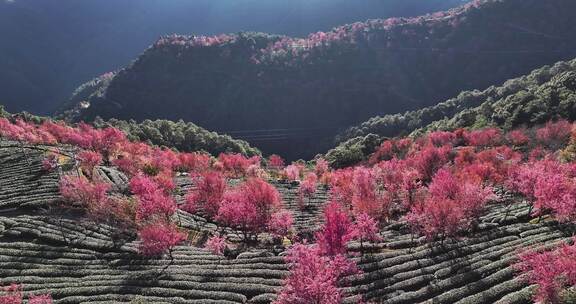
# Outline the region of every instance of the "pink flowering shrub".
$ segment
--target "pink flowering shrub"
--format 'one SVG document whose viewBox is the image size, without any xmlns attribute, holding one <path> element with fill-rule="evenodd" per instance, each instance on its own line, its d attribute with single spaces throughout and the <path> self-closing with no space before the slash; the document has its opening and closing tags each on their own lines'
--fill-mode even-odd
<svg viewBox="0 0 576 304">
<path fill-rule="evenodd" d="M 409 149 L 413 143 L 413 141 L 411 138 L 407 137 L 405 138 L 398 139 L 395 141 L 395 145 L 398 153 L 398 158 L 401 158 Z"/>
<path fill-rule="evenodd" d="M 361 243 L 365 241 L 374 242 L 383 240 L 379 234 L 378 222 L 365 213 L 364 213 L 357 216 L 354 226 L 355 232 L 355 238 L 359 239 Z"/>
<path fill-rule="evenodd" d="M 103 161 L 107 162 L 112 154 L 117 152 L 124 145 L 129 142 L 124 133 L 117 129 L 113 128 L 96 129 L 88 124 L 81 123 L 75 128 L 68 126 L 61 122 L 46 121 L 39 125 L 18 119 L 13 123 L 6 119 L 0 118 L 0 136 L 15 140 L 38 144 L 45 144 L 52 145 L 58 143 L 74 145 L 83 149 L 91 150 L 100 153 L 103 157 Z"/>
<path fill-rule="evenodd" d="M 407 168 L 402 171 L 400 187 L 400 191 L 398 195 L 401 205 L 404 211 L 409 210 L 415 205 L 419 203 L 423 200 L 423 193 L 425 192 L 421 181 L 418 172 L 413 169 Z"/>
<path fill-rule="evenodd" d="M 342 169 L 334 171 L 331 178 L 330 185 L 330 196 L 332 200 L 337 202 L 344 206 L 351 206 L 354 191 L 352 182 L 354 173 L 354 168 L 350 167 L 351 168 Z"/>
<path fill-rule="evenodd" d="M 534 301 L 538 303 L 548 303 L 557 304 L 561 303 L 560 294 L 563 289 L 576 286 L 576 245 L 569 245 L 565 244 L 553 251 L 543 252 L 530 251 L 519 255 L 520 262 L 515 265 L 518 270 L 526 274 L 529 283 L 538 285 L 537 291 L 534 297 Z"/>
<path fill-rule="evenodd" d="M 114 154 L 114 158 L 110 162 L 122 171 L 128 175 L 133 176 L 144 171 L 146 167 L 151 167 L 151 155 L 155 153 L 155 149 L 143 143 L 122 142 L 118 144 L 118 152 Z"/>
<path fill-rule="evenodd" d="M 283 287 L 274 304 L 298 304 L 305 303 L 328 304 L 338 304 L 342 302 L 343 294 L 339 287 L 343 285 L 344 277 L 358 272 L 355 263 L 340 255 L 332 257 L 323 255 L 320 249 L 316 246 L 309 246 L 302 244 L 296 244 L 289 251 L 285 259 L 289 266 L 290 273 L 283 283 Z"/>
<path fill-rule="evenodd" d="M 151 153 L 143 158 L 144 162 L 143 168 L 145 173 L 151 176 L 155 176 L 159 174 L 166 174 L 178 170 L 181 166 L 180 158 L 178 156 L 175 152 L 169 149 L 165 149 L 153 148 Z"/>
<path fill-rule="evenodd" d="M 285 162 L 283 158 L 277 155 L 273 154 L 274 155 L 270 155 L 268 159 L 268 166 L 269 168 L 274 170 L 278 170 L 282 169 L 285 165 Z"/>
<path fill-rule="evenodd" d="M 192 178 L 195 186 L 186 196 L 186 203 L 183 208 L 185 210 L 192 213 L 199 212 L 207 216 L 208 218 L 213 219 L 217 214 L 226 189 L 226 181 L 224 177 L 221 173 L 214 171 L 209 172 L 204 172 Z"/>
<path fill-rule="evenodd" d="M 108 198 L 106 201 L 88 210 L 91 218 L 97 222 L 106 223 L 117 228 L 126 230 L 130 230 L 136 227 L 136 207 L 133 200 L 125 197 L 114 196 Z"/>
<path fill-rule="evenodd" d="M 292 227 L 294 223 L 294 219 L 293 218 L 292 213 L 286 210 L 282 210 L 272 214 L 272 215 L 268 224 L 268 231 L 275 236 L 280 238 L 288 236 Z"/>
<path fill-rule="evenodd" d="M 314 173 L 318 176 L 316 177 L 321 177 L 330 172 L 330 168 L 328 163 L 329 162 L 322 158 L 320 158 L 316 160 L 316 164 L 314 169 Z"/>
<path fill-rule="evenodd" d="M 7 119 L 2 117 L 0 117 L 0 137 L 5 138 L 11 140 L 21 140 L 20 137 L 20 128 L 13 124 Z"/>
<path fill-rule="evenodd" d="M 83 204 L 86 208 L 90 209 L 105 202 L 107 199 L 107 192 L 110 187 L 108 184 L 97 182 L 93 182 L 83 177 L 67 175 L 62 178 L 59 186 L 61 195 L 67 200 L 71 202 L 78 202 Z"/>
<path fill-rule="evenodd" d="M 102 163 L 102 155 L 99 153 L 94 151 L 90 151 L 86 150 L 81 152 L 77 155 L 77 159 L 80 163 L 80 167 L 88 176 L 92 176 L 92 171 L 93 173 L 94 168 Z"/>
<path fill-rule="evenodd" d="M 17 284 L 12 284 L 9 286 L 7 286 L 0 289 L 0 304 L 21 304 L 22 302 L 23 297 L 22 290 L 22 286 Z"/>
<path fill-rule="evenodd" d="M 218 160 L 221 164 L 224 172 L 231 177 L 238 178 L 246 175 L 248 168 L 252 165 L 259 165 L 261 159 L 257 156 L 251 158 L 247 158 L 240 154 L 225 154 L 223 153 L 218 156 Z"/>
<path fill-rule="evenodd" d="M 288 166 L 284 169 L 284 171 L 286 176 L 289 181 L 296 181 L 300 180 L 302 173 L 303 169 L 304 169 L 302 165 L 298 164 L 292 164 Z"/>
<path fill-rule="evenodd" d="M 390 160 L 395 157 L 395 149 L 394 142 L 389 140 L 387 140 L 382 143 L 371 157 L 369 161 L 370 164 L 374 164 L 380 161 L 383 161 Z"/>
<path fill-rule="evenodd" d="M 316 232 L 315 236 L 321 255 L 334 256 L 347 253 L 347 243 L 354 238 L 354 228 L 348 214 L 341 208 L 339 204 L 335 202 L 331 202 L 326 205 L 324 211 L 324 223 L 320 229 Z"/>
<path fill-rule="evenodd" d="M 241 189 L 234 189 L 226 192 L 220 205 L 216 219 L 220 223 L 234 228 L 243 232 L 244 241 L 248 242 L 251 237 L 263 230 L 263 225 L 264 225 L 259 217 L 258 211 L 254 203 L 250 201 L 242 191 Z"/>
<path fill-rule="evenodd" d="M 311 174 L 307 174 L 305 179 L 304 180 L 300 185 L 300 189 L 302 193 L 309 197 L 313 196 L 316 192 L 316 188 L 318 181 L 318 176 L 314 173 L 309 173 Z"/>
<path fill-rule="evenodd" d="M 298 198 L 298 202 L 300 209 L 304 209 L 304 199 L 305 197 L 309 199 L 313 197 L 316 192 L 317 186 L 317 181 L 318 179 L 316 174 L 314 173 L 309 173 L 301 184 L 300 184 L 298 192 L 299 194 Z"/>
<path fill-rule="evenodd" d="M 463 181 L 456 178 L 451 172 L 446 169 L 441 169 L 434 177 L 428 189 L 428 195 L 424 201 L 420 204 L 416 204 L 407 215 L 406 219 L 416 231 L 425 236 L 429 240 L 439 239 L 443 240 L 447 237 L 454 237 L 463 231 L 468 230 L 475 225 L 477 219 L 483 211 L 488 200 L 492 199 L 493 195 L 490 188 L 481 186 L 476 183 L 469 181 Z"/>
<path fill-rule="evenodd" d="M 43 143 L 48 144 L 56 144 L 56 139 L 48 133 L 38 129 L 33 125 L 26 122 L 20 119 L 16 119 L 12 124 L 8 119 L 0 118 L 0 137 L 6 138 L 6 139 L 37 144 Z"/>
<path fill-rule="evenodd" d="M 178 230 L 175 225 L 162 221 L 154 222 L 140 229 L 138 234 L 141 241 L 139 248 L 140 253 L 146 256 L 158 256 L 171 251 L 175 246 L 186 239 L 186 235 Z"/>
<path fill-rule="evenodd" d="M 533 149 L 530 152 L 528 156 L 528 160 L 531 162 L 548 159 L 551 158 L 552 152 L 553 151 L 548 150 L 541 146 L 538 146 Z"/>
<path fill-rule="evenodd" d="M 428 140 L 434 145 L 438 147 L 441 147 L 445 145 L 453 145 L 456 138 L 455 134 L 451 132 L 441 131 L 436 131 L 429 134 L 428 135 Z"/>
<path fill-rule="evenodd" d="M 541 128 L 536 131 L 536 137 L 539 142 L 548 147 L 554 150 L 559 148 L 569 140 L 573 126 L 572 124 L 565 120 L 560 120 L 556 122 L 550 122 L 546 123 L 544 127 Z"/>
<path fill-rule="evenodd" d="M 363 167 L 356 167 L 354 170 L 352 180 L 352 199 L 351 204 L 353 213 L 357 215 L 365 213 L 379 220 L 383 219 L 388 216 L 389 209 L 392 199 L 392 189 L 386 189 L 387 183 L 385 176 L 384 171 L 379 168 L 375 168 L 375 170 Z M 384 162 L 388 164 L 390 162 Z"/>
<path fill-rule="evenodd" d="M 12 285 L 1 288 L 0 286 L 0 304 L 19 304 L 23 303 L 22 285 L 16 284 L 10 284 Z M 35 295 L 29 294 L 28 304 L 52 304 L 53 302 L 52 298 L 50 294 Z"/>
<path fill-rule="evenodd" d="M 74 144 L 86 149 L 91 149 L 99 152 L 104 156 L 104 160 L 107 160 L 109 155 L 111 154 L 118 144 L 127 141 L 125 134 L 121 131 L 115 128 L 96 129 L 89 125 L 84 123 L 80 123 L 76 132 L 71 134 L 68 138 L 64 138 L 64 141 Z"/>
<path fill-rule="evenodd" d="M 268 172 L 258 164 L 253 164 L 248 167 L 248 168 L 246 172 L 246 177 L 251 178 L 258 178 L 267 179 L 269 176 Z"/>
<path fill-rule="evenodd" d="M 280 195 L 277 190 L 273 186 L 261 179 L 257 178 L 251 178 L 242 184 L 226 192 L 221 203 L 216 220 L 223 224 L 239 230 L 243 233 L 243 238 L 246 243 L 255 239 L 257 234 L 266 230 L 271 219 L 273 213 L 281 207 Z"/>
<path fill-rule="evenodd" d="M 134 205 L 131 200 L 119 197 L 108 197 L 107 192 L 110 188 L 109 184 L 88 180 L 86 177 L 66 175 L 60 180 L 60 192 L 65 201 L 79 203 L 86 212 L 88 217 L 96 222 L 109 224 L 119 228 L 133 228 L 135 223 L 135 214 Z"/>
<path fill-rule="evenodd" d="M 58 168 L 58 158 L 57 154 L 53 153 L 49 153 L 42 161 L 42 169 L 45 171 L 50 172 Z"/>
<path fill-rule="evenodd" d="M 45 295 L 30 295 L 29 298 L 28 304 L 52 304 L 53 302 L 51 295 L 47 294 L 43 294 Z"/>
<path fill-rule="evenodd" d="M 560 222 L 570 222 L 576 220 L 576 185 L 573 178 L 568 177 L 565 172 L 556 172 L 539 173 L 534 186 L 534 196 L 535 200 L 534 205 L 541 214 L 549 211 L 553 213 Z"/>
<path fill-rule="evenodd" d="M 539 214 L 551 212 L 560 221 L 565 222 L 569 222 L 576 219 L 576 182 L 574 179 L 573 166 L 562 164 L 554 160 L 548 159 L 524 164 L 515 168 L 510 173 L 506 182 L 507 187 L 514 191 L 523 194 L 528 200 L 532 201 L 534 206 Z"/>
<path fill-rule="evenodd" d="M 458 151 L 454 161 L 458 176 L 466 180 L 473 180 L 479 183 L 490 184 L 497 184 L 502 182 L 506 177 L 510 168 L 519 163 L 522 157 L 520 153 L 516 152 L 505 146 L 486 149 L 476 153 L 472 147 L 466 147 Z"/>
<path fill-rule="evenodd" d="M 507 133 L 506 138 L 510 144 L 514 145 L 515 146 L 523 146 L 527 144 L 530 140 L 528 136 L 526 134 L 524 130 L 520 129 L 518 130 L 513 130 Z"/>
<path fill-rule="evenodd" d="M 153 177 L 153 179 L 161 190 L 167 195 L 171 195 L 174 191 L 176 189 L 176 185 L 174 181 L 173 171 L 168 170 L 164 170 L 160 172 L 160 173 Z"/>
<path fill-rule="evenodd" d="M 404 168 L 400 169 L 400 164 L 396 161 L 391 161 L 384 161 L 372 168 L 362 167 L 349 168 L 335 171 L 332 175 L 330 195 L 331 200 L 338 202 L 343 206 L 350 208 L 355 215 L 366 213 L 378 220 L 382 220 L 388 217 L 393 200 L 399 198 L 400 182 Z"/>
<path fill-rule="evenodd" d="M 173 198 L 165 193 L 161 187 L 150 177 L 143 175 L 137 175 L 130 180 L 129 187 L 132 193 L 137 197 L 138 201 L 136 216 L 138 220 L 149 220 L 158 217 L 166 219 L 176 212 L 176 205 Z"/>
<path fill-rule="evenodd" d="M 472 146 L 481 147 L 496 146 L 502 143 L 502 134 L 500 130 L 495 128 L 486 128 L 488 129 L 475 130 L 464 134 L 465 139 L 468 145 Z"/>
<path fill-rule="evenodd" d="M 180 167 L 178 169 L 181 171 L 186 171 L 201 172 L 207 170 L 210 166 L 211 159 L 210 155 L 202 153 L 181 153 L 178 155 Z"/>
<path fill-rule="evenodd" d="M 377 189 L 373 189 L 377 192 L 386 190 L 387 191 L 397 193 L 401 188 L 401 184 L 399 183 L 402 179 L 405 172 L 409 169 L 406 165 L 406 162 L 403 160 L 394 159 L 387 161 L 383 161 L 377 164 L 373 167 L 371 171 L 372 179 L 374 179 L 373 183 L 377 184 Z"/>
<path fill-rule="evenodd" d="M 224 252 L 227 247 L 225 238 L 220 236 L 211 236 L 207 241 L 205 245 L 206 248 L 212 253 L 216 255 L 224 255 Z"/>
<path fill-rule="evenodd" d="M 403 158 L 409 150 L 413 143 L 410 138 L 405 138 L 401 139 L 395 140 L 390 140 L 384 141 L 376 151 L 377 152 L 373 153 L 369 159 L 368 163 L 372 165 L 382 161 L 387 161 L 391 160 L 395 158 Z"/>
<path fill-rule="evenodd" d="M 427 240 L 431 241 L 438 238 L 441 239 L 457 235 L 461 230 L 465 228 L 462 220 L 464 216 L 463 210 L 457 204 L 454 200 L 444 199 L 428 199 L 423 204 L 414 206 L 405 218 L 415 231 L 425 236 Z"/>
<path fill-rule="evenodd" d="M 437 197 L 455 199 L 459 193 L 459 188 L 461 181 L 457 180 L 455 176 L 447 169 L 442 169 L 437 172 L 432 182 L 428 188 L 430 195 Z"/>
<path fill-rule="evenodd" d="M 449 162 L 450 158 L 451 147 L 447 146 L 439 147 L 429 145 L 425 145 L 420 151 L 416 151 L 410 152 L 408 160 L 409 164 L 408 165 L 415 169 L 419 172 L 420 176 L 423 181 L 430 181 L 436 172 L 438 170 Z"/>
</svg>

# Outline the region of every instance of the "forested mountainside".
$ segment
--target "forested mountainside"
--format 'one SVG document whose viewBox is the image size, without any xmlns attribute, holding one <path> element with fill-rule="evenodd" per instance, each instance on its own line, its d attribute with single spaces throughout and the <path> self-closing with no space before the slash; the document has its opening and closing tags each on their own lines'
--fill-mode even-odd
<svg viewBox="0 0 576 304">
<path fill-rule="evenodd" d="M 414 134 L 418 134 L 436 130 L 452 130 L 460 128 L 470 128 L 497 127 L 506 130 L 523 126 L 530 127 L 552 119 L 562 118 L 572 120 L 576 119 L 576 60 L 562 61 L 550 66 L 545 66 L 521 77 L 509 80 L 500 86 L 492 86 L 483 91 L 466 91 L 451 99 L 433 106 L 398 114 L 375 117 L 342 133 L 337 139 L 338 146 L 328 152 L 326 157 L 334 164 L 340 166 L 365 160 L 379 145 L 386 138 Z"/>
<path fill-rule="evenodd" d="M 109 127 L 114 127 L 124 132 L 130 141 L 139 141 L 149 143 L 153 145 L 167 147 L 185 152 L 198 151 L 204 151 L 212 155 L 217 155 L 221 153 L 238 153 L 248 156 L 254 156 L 262 154 L 258 149 L 251 146 L 245 141 L 235 139 L 227 135 L 223 135 L 203 129 L 192 123 L 186 123 L 182 121 L 175 122 L 166 120 L 146 120 L 141 123 L 112 119 L 105 121 L 99 119 L 94 122 L 95 127 L 101 129 Z M 47 117 L 36 116 L 25 112 L 11 114 L 4 110 L 3 106 L 0 104 L 0 118 L 9 118 L 13 120 L 32 121 L 38 123 L 51 120 Z"/>
<path fill-rule="evenodd" d="M 280 152 L 288 158 L 308 158 L 330 146 L 332 137 L 344 128 L 379 114 L 396 113 L 432 105 L 464 90 L 485 87 L 528 72 L 540 66 L 576 57 L 575 40 L 571 39 L 576 20 L 573 16 L 576 2 L 569 0 L 489 0 L 474 2 L 449 11 L 416 18 L 398 18 L 354 23 L 311 35 L 304 39 L 245 33 L 212 37 L 168 36 L 160 39 L 133 63 L 112 76 L 111 80 L 95 94 L 87 98 L 76 119 L 92 119 L 96 117 L 141 120 L 148 118 L 183 119 L 212 130 L 227 132 L 240 132 L 240 137 L 258 145 L 265 153 Z"/>
<path fill-rule="evenodd" d="M 478 128 L 496 126 L 508 130 L 524 125 L 531 126 L 553 119 L 564 118 L 572 121 L 576 120 L 576 71 L 572 70 L 560 73 L 539 86 L 526 89 L 504 98 L 496 100 L 488 100 L 476 107 L 464 110 L 449 118 L 434 122 L 416 131 L 421 132 L 435 130 L 449 130 L 460 128 Z"/>
<path fill-rule="evenodd" d="M 464 0 L 394 0 L 390 1 L 370 0 L 294 0 L 290 1 L 278 0 L 259 1 L 251 0 L 196 0 L 192 1 L 178 0 L 161 1 L 157 0 L 89 0 L 85 1 L 69 0 L 1 0 L 0 5 L 0 67 L 0 101 L 10 112 L 28 111 L 44 115 L 52 114 L 63 100 L 67 99 L 73 89 L 96 75 L 120 68 L 139 54 L 155 39 L 167 33 L 193 33 L 209 35 L 220 33 L 244 31 L 261 31 L 302 37 L 319 30 L 327 30 L 338 25 L 364 19 L 400 16 L 409 17 L 446 9 L 462 4 Z"/>
</svg>

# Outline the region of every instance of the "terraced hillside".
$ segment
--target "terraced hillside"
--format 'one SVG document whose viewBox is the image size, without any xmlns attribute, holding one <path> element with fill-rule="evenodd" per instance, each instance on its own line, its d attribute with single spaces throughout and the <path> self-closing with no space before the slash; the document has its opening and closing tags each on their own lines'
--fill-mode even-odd
<svg viewBox="0 0 576 304">
<path fill-rule="evenodd" d="M 568 60 L 576 56 L 571 29 L 576 26 L 572 13 L 576 8 L 572 0 L 477 0 L 448 11 L 412 18 L 377 19 L 340 26 L 329 31 L 312 34 L 305 38 L 293 38 L 267 34 L 243 33 L 211 37 L 177 36 L 162 37 L 133 62 L 118 72 L 80 87 L 59 113 L 75 120 L 91 121 L 97 117 L 129 120 L 164 119 L 189 121 L 211 130 L 235 135 L 257 146 L 266 153 L 280 153 L 289 159 L 311 158 L 331 147 L 333 137 L 343 129 L 377 115 L 392 114 L 432 106 L 465 90 L 486 87 L 526 73 L 533 69 L 562 60 Z"/>
<path fill-rule="evenodd" d="M 198 217 L 180 211 L 178 215 L 181 225 L 190 229 L 190 244 L 176 247 L 172 254 L 173 258 L 145 259 L 138 256 L 135 242 L 122 243 L 110 227 L 89 222 L 77 213 L 59 208 L 60 197 L 57 184 L 60 172 L 46 173 L 41 169 L 42 146 L 23 146 L 16 142 L 2 141 L 0 145 L 0 286 L 14 282 L 22 283 L 26 292 L 36 293 L 51 293 L 56 303 L 268 303 L 273 299 L 288 271 L 281 255 L 269 251 L 256 249 L 242 253 L 232 259 L 217 256 L 197 247 L 203 240 L 197 235 L 216 227 Z M 514 276 L 513 263 L 518 250 L 534 246 L 551 246 L 567 239 L 574 231 L 573 227 L 563 226 L 550 221 L 538 223 L 528 217 L 528 207 L 521 203 L 509 205 L 501 204 L 490 206 L 488 214 L 482 217 L 479 230 L 472 236 L 459 242 L 447 241 L 441 246 L 430 247 L 407 233 L 403 223 L 390 224 L 382 233 L 385 242 L 369 245 L 373 253 L 354 258 L 364 273 L 350 277 L 345 303 L 355 303 L 361 294 L 367 302 L 382 303 L 529 303 L 533 288 Z M 295 217 L 297 230 L 314 229 L 318 224 L 321 207 L 327 195 L 323 189 L 302 213 L 296 206 L 296 186 L 284 183 L 275 183 Z M 126 187 L 124 177 L 112 168 L 100 167 L 97 172 L 116 185 L 117 192 Z M 191 187 L 184 177 L 178 177 L 179 188 Z M 358 248 L 358 244 L 351 244 L 353 250 Z M 503 194 L 503 199 L 514 199 Z"/>
</svg>

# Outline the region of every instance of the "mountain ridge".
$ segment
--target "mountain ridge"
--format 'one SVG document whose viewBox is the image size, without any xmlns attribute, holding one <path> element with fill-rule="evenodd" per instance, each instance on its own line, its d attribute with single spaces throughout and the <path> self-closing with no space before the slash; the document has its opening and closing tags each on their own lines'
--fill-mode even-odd
<svg viewBox="0 0 576 304">
<path fill-rule="evenodd" d="M 162 38 L 129 66 L 116 74 L 102 94 L 89 99 L 90 106 L 82 111 L 78 119 L 92 120 L 96 117 L 144 120 L 151 117 L 175 120 L 182 119 L 216 131 L 265 130 L 273 129 L 292 130 L 299 128 L 318 130 L 305 136 L 301 134 L 270 134 L 266 137 L 246 136 L 247 140 L 257 144 L 266 153 L 281 153 L 289 159 L 310 158 L 329 147 L 333 136 L 340 130 L 380 113 L 396 113 L 432 105 L 463 90 L 488 86 L 522 74 L 540 66 L 576 56 L 571 40 L 560 38 L 568 35 L 567 29 L 576 26 L 568 13 L 575 3 L 565 0 L 539 1 L 488 0 L 474 2 L 452 10 L 418 18 L 378 20 L 344 26 L 329 32 L 312 34 L 307 40 L 253 33 L 222 35 L 215 38 L 172 36 Z M 548 20 L 536 23 L 532 20 Z"/>
<path fill-rule="evenodd" d="M 88 0 L 84 1 L 68 0 L 2 0 L 0 4 L 0 36 L 4 38 L 0 43 L 0 101 L 11 112 L 28 111 L 44 115 L 52 114 L 60 103 L 68 98 L 72 90 L 96 75 L 120 68 L 139 54 L 154 40 L 167 33 L 187 33 L 194 32 L 209 35 L 225 32 L 248 31 L 264 31 L 301 37 L 318 30 L 325 30 L 343 23 L 380 16 L 412 16 L 456 6 L 463 0 L 409 0 L 399 1 L 361 0 L 295 0 L 291 1 L 275 0 L 262 1 L 248 0 L 197 0 L 193 1 L 175 0 L 162 1 L 154 0 Z"/>
</svg>

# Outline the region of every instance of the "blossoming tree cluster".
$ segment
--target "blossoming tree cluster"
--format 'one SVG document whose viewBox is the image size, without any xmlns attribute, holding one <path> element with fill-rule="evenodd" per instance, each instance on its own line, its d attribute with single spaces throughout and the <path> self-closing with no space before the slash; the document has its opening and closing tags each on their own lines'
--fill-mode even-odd
<svg viewBox="0 0 576 304">
<path fill-rule="evenodd" d="M 259 157 L 247 158 L 239 154 L 222 154 L 216 159 L 201 153 L 181 153 L 148 145 L 140 142 L 130 142 L 122 132 L 114 128 L 97 129 L 83 123 L 74 128 L 60 122 L 47 121 L 37 124 L 19 120 L 12 121 L 2 118 L 0 122 L 0 136 L 7 139 L 36 144 L 51 145 L 66 144 L 74 146 L 78 151 L 73 158 L 78 170 L 61 178 L 60 189 L 62 196 L 74 207 L 82 208 L 91 219 L 138 232 L 141 253 L 148 256 L 158 256 L 170 251 L 174 246 L 186 239 L 186 233 L 180 230 L 174 222 L 174 216 L 178 208 L 173 194 L 176 189 L 174 179 L 177 172 L 188 172 L 196 187 L 187 196 L 183 209 L 206 217 L 237 229 L 243 233 L 246 241 L 255 239 L 259 233 L 267 231 L 279 236 L 287 235 L 292 221 L 291 214 L 282 210 L 280 196 L 277 190 L 260 177 L 265 176 Z M 129 177 L 129 190 L 132 196 L 124 196 L 112 193 L 112 186 L 101 179 L 96 169 L 101 164 L 115 166 Z M 53 170 L 59 166 L 59 154 L 49 153 L 43 163 L 44 170 Z M 241 178 L 247 180 L 237 187 L 228 187 L 227 178 Z M 278 167 L 283 166 L 278 160 L 272 165 Z M 214 247 L 221 248 L 222 244 Z"/>
<path fill-rule="evenodd" d="M 339 203 L 357 221 L 368 215 L 382 224 L 392 219 L 404 219 L 415 232 L 431 242 L 448 238 L 456 240 L 474 231 L 489 202 L 498 203 L 498 198 L 494 193 L 494 189 L 504 187 L 524 197 L 531 206 L 531 216 L 546 217 L 559 222 L 572 223 L 576 221 L 576 168 L 571 157 L 576 141 L 576 134 L 572 123 L 562 120 L 548 123 L 538 128 L 514 130 L 505 134 L 497 128 L 473 130 L 436 131 L 417 138 L 386 140 L 367 162 L 358 166 L 330 172 L 330 189 L 331 199 Z M 562 290 L 574 285 L 573 274 L 568 269 L 573 269 L 572 247 L 567 245 L 551 252 L 531 252 L 521 256 L 522 264 L 517 268 L 527 273 L 530 281 L 540 286 L 536 295 L 538 300 L 556 303 Z"/>
<path fill-rule="evenodd" d="M 380 227 L 393 220 L 401 220 L 416 234 L 432 244 L 447 239 L 456 240 L 474 232 L 489 204 L 499 204 L 494 188 L 505 188 L 524 198 L 530 205 L 530 217 L 573 224 L 576 220 L 576 166 L 573 162 L 576 140 L 573 124 L 562 120 L 548 123 L 538 128 L 514 130 L 506 133 L 496 128 L 473 130 L 436 131 L 416 138 L 401 138 L 386 140 L 366 162 L 358 166 L 332 171 L 324 160 L 318 159 L 313 163 L 296 162 L 286 165 L 283 159 L 275 155 L 266 160 L 256 157 L 248 158 L 238 154 L 221 154 L 216 158 L 200 153 L 181 153 L 127 140 L 123 133 L 114 128 L 96 129 L 86 124 L 71 127 L 61 123 L 48 121 L 38 124 L 0 118 L 0 136 L 11 140 L 46 145 L 68 144 L 76 147 L 78 152 L 72 159 L 78 170 L 61 178 L 61 193 L 72 206 L 82 208 L 92 219 L 136 231 L 140 239 L 140 251 L 147 256 L 161 256 L 186 239 L 187 235 L 175 223 L 175 214 L 181 209 L 237 231 L 246 244 L 258 243 L 260 234 L 267 233 L 279 240 L 291 235 L 294 220 L 291 211 L 285 209 L 278 190 L 267 181 L 276 178 L 298 186 L 299 208 L 305 213 L 305 201 L 311 199 L 323 184 L 329 189 L 328 203 L 324 207 L 323 225 L 308 240 L 292 238 L 297 243 L 289 250 L 286 259 L 291 269 L 276 303 L 339 303 L 343 295 L 341 289 L 345 277 L 358 271 L 349 254 L 349 242 L 357 241 L 361 243 L 381 241 Z M 521 255 L 518 269 L 526 273 L 529 281 L 540 285 L 535 298 L 540 301 L 557 302 L 563 289 L 574 286 L 573 245 L 565 245 L 551 251 L 530 251 Z M 130 196 L 120 195 L 100 177 L 97 168 L 103 164 L 116 167 L 128 176 Z M 179 207 L 174 198 L 176 188 L 175 179 L 178 172 L 188 172 L 193 186 Z M 223 233 L 209 238 L 206 247 L 215 254 L 224 254 L 229 246 Z M 60 156 L 53 150 L 42 165 L 48 171 L 60 166 Z"/>
</svg>

